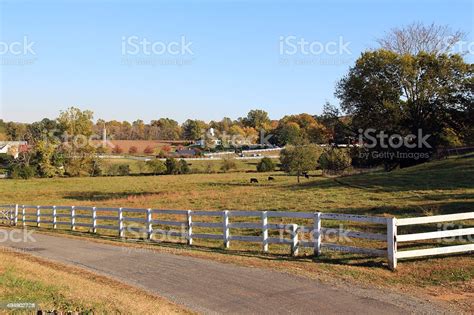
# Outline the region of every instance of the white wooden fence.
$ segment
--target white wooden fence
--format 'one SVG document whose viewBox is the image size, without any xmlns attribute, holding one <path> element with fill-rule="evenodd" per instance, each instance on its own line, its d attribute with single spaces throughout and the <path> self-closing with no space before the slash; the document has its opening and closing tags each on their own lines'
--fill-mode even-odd
<svg viewBox="0 0 474 315">
<path fill-rule="evenodd" d="M 225 248 L 229 248 L 232 241 L 260 243 L 264 252 L 268 252 L 269 244 L 288 244 L 294 257 L 298 254 L 299 248 L 312 248 L 316 256 L 320 255 L 323 249 L 337 251 L 383 257 L 387 257 L 390 269 L 397 269 L 397 259 L 474 251 L 474 243 L 462 245 L 403 251 L 397 252 L 398 243 L 458 236 L 474 235 L 474 228 L 462 228 L 444 231 L 398 235 L 396 229 L 400 226 L 474 219 L 474 212 L 446 215 L 399 219 L 383 217 L 314 212 L 250 211 L 207 211 L 119 208 L 86 207 L 80 206 L 38 206 L 17 204 L 0 206 L 0 223 L 25 226 L 33 224 L 38 227 L 48 227 L 56 229 L 61 225 L 74 230 L 78 227 L 89 228 L 89 232 L 96 233 L 100 230 L 115 230 L 120 238 L 128 237 L 125 232 L 136 232 L 145 234 L 148 239 L 153 239 L 155 235 L 164 234 L 185 239 L 188 245 L 192 245 L 194 239 L 202 239 L 221 240 Z M 322 220 L 331 220 L 341 222 L 355 222 L 380 225 L 387 234 L 328 228 L 322 226 Z M 382 242 L 387 245 L 382 248 L 357 247 L 325 241 L 329 233 L 351 239 L 356 238 Z M 309 226 L 292 223 L 268 223 L 275 218 L 281 219 L 304 220 L 311 222 Z M 195 233 L 192 228 L 208 228 L 222 230 L 220 234 L 202 233 Z M 236 232 L 242 229 L 260 230 L 259 235 L 240 235 Z M 174 221 L 156 218 L 162 216 L 181 216 L 183 221 Z M 156 226 L 181 227 L 180 231 L 156 228 Z M 198 220 L 209 216 L 220 222 L 204 222 Z M 279 230 L 279 237 L 269 236 L 269 231 Z M 253 218 L 252 222 L 240 222 L 246 218 Z M 310 235 L 309 239 L 300 238 L 306 233 Z"/>
<path fill-rule="evenodd" d="M 460 227 L 452 229 L 445 229 L 436 231 L 410 234 L 404 234 L 398 235 L 397 230 L 399 226 L 407 226 L 436 223 L 460 221 L 465 220 L 474 220 L 474 212 L 463 213 L 409 218 L 398 219 L 393 218 L 388 225 L 388 234 L 393 235 L 393 239 L 389 241 L 388 248 L 388 258 L 392 260 L 391 267 L 394 270 L 397 266 L 397 259 L 429 256 L 458 253 L 474 252 L 474 243 L 470 239 L 467 244 L 446 246 L 422 249 L 397 251 L 398 243 L 409 242 L 466 236 L 474 235 L 474 228 L 464 228 Z"/>
</svg>

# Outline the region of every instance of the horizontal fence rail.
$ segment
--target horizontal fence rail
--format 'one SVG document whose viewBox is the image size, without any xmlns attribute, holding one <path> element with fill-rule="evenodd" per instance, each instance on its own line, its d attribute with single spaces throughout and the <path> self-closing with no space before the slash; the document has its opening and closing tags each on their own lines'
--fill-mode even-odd
<svg viewBox="0 0 474 315">
<path fill-rule="evenodd" d="M 413 242 L 420 241 L 438 239 L 454 238 L 462 236 L 470 236 L 474 235 L 474 228 L 471 227 L 465 228 L 459 226 L 452 229 L 447 229 L 439 230 L 440 226 L 438 226 L 438 231 L 407 234 L 402 234 L 398 235 L 397 231 L 399 226 L 409 226 L 459 221 L 470 220 L 474 220 L 474 212 L 462 213 L 411 218 L 393 219 L 389 233 L 394 236 L 389 242 L 389 253 L 390 267 L 394 270 L 397 266 L 397 259 L 410 258 L 448 254 L 474 252 L 474 243 L 472 238 L 468 238 L 467 244 L 446 246 L 398 251 L 397 248 L 399 243 Z"/>
<path fill-rule="evenodd" d="M 391 269 L 397 268 L 397 259 L 433 255 L 474 251 L 474 244 L 461 245 L 428 249 L 421 249 L 397 252 L 397 243 L 456 236 L 474 235 L 474 228 L 457 229 L 453 230 L 397 235 L 397 227 L 402 226 L 470 219 L 474 219 L 474 212 L 449 215 L 401 219 L 371 216 L 315 212 L 255 211 L 210 211 L 124 208 L 72 206 L 6 205 L 0 205 L 1 224 L 43 227 L 55 229 L 62 228 L 70 229 L 85 228 L 94 233 L 104 233 L 100 231 L 114 231 L 119 238 L 143 238 L 160 241 L 164 237 L 177 237 L 186 241 L 188 245 L 193 245 L 194 240 L 201 239 L 222 241 L 224 247 L 229 249 L 231 242 L 247 242 L 260 244 L 263 252 L 268 252 L 271 244 L 289 245 L 291 255 L 297 256 L 300 249 L 310 248 L 317 257 L 325 250 L 342 252 L 387 258 Z M 341 222 L 352 222 L 378 226 L 386 233 L 373 233 L 343 229 L 341 224 L 338 229 L 323 225 L 322 220 Z M 377 242 L 384 245 L 376 248 L 349 246 L 347 241 L 354 238 Z M 269 220 L 293 221 L 284 223 L 273 223 Z M 213 222 L 204 222 L 206 218 L 213 220 Z M 250 230 L 252 235 L 242 232 Z"/>
</svg>

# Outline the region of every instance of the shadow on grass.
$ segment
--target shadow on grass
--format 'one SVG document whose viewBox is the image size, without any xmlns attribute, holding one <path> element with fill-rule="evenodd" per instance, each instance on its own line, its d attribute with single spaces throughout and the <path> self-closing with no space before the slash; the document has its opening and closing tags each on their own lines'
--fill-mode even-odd
<svg viewBox="0 0 474 315">
<path fill-rule="evenodd" d="M 67 194 L 64 198 L 73 200 L 82 201 L 103 201 L 115 199 L 123 199 L 131 197 L 144 197 L 156 195 L 159 195 L 159 192 L 123 192 L 107 193 L 99 191 L 89 191 L 87 192 L 76 192 Z"/>
<path fill-rule="evenodd" d="M 332 178 L 322 181 L 314 181 L 302 182 L 298 184 L 284 186 L 284 188 L 290 188 L 295 190 L 304 189 L 319 189 L 339 187 L 346 187 L 374 192 L 395 192 L 415 190 L 441 190 L 470 189 L 474 188 L 474 162 L 473 158 L 462 158 L 431 162 L 403 169 L 390 172 L 377 172 L 365 174 L 357 174 L 344 177 Z"/>
</svg>

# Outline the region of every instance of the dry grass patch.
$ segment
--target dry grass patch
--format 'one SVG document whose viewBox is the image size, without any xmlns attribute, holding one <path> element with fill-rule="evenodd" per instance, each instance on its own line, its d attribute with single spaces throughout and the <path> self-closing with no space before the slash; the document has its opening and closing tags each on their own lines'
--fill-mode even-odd
<svg viewBox="0 0 474 315">
<path fill-rule="evenodd" d="M 0 251 L 0 302 L 35 302 L 42 310 L 54 310 L 87 312 L 92 311 L 98 314 L 104 313 L 127 314 L 181 314 L 190 313 L 182 308 L 162 298 L 149 294 L 144 291 L 90 272 L 80 268 L 63 265 L 16 252 Z"/>
</svg>

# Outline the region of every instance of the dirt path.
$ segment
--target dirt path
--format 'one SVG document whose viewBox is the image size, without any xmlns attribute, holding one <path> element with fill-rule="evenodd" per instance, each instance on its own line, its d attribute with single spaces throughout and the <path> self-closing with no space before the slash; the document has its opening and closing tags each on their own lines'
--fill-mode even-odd
<svg viewBox="0 0 474 315">
<path fill-rule="evenodd" d="M 395 314 L 418 313 L 431 314 L 448 312 L 439 306 L 412 297 L 349 285 L 332 285 L 275 271 L 245 267 L 215 262 L 208 260 L 105 244 L 83 240 L 47 235 L 34 232 L 35 242 L 24 242 L 20 243 L 2 242 L 1 246 L 23 251 L 32 255 L 82 267 L 129 284 L 141 287 L 200 313 L 246 313 L 285 314 L 289 313 L 350 314 Z"/>
</svg>

